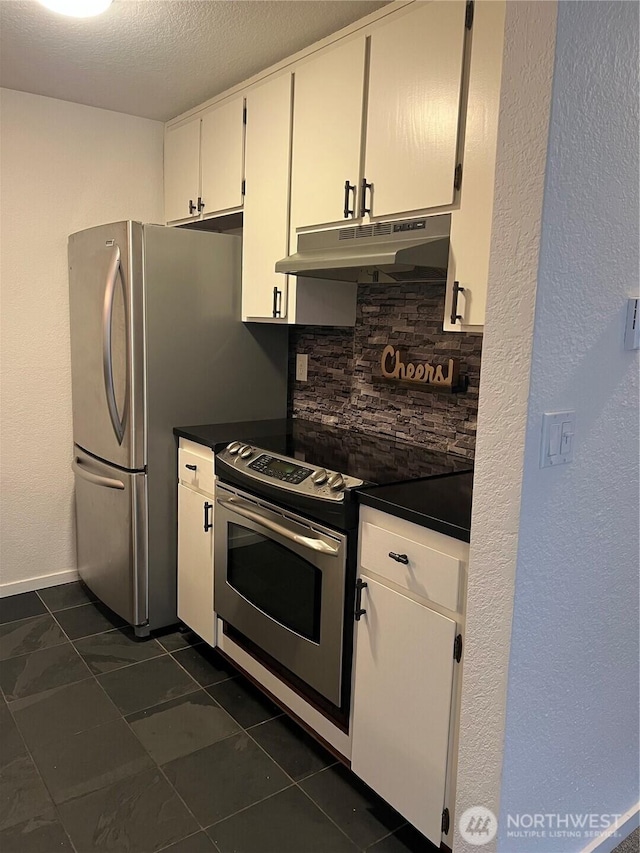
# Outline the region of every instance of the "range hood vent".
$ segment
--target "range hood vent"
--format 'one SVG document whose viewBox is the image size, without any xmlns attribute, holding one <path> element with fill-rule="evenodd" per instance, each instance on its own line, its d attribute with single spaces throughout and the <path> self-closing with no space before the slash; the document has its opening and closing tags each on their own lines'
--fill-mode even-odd
<svg viewBox="0 0 640 853">
<path fill-rule="evenodd" d="M 303 276 L 354 282 L 402 282 L 445 283 L 448 261 L 451 214 L 387 223 L 375 223 L 299 234 L 297 253 L 277 262 L 275 271 Z"/>
</svg>

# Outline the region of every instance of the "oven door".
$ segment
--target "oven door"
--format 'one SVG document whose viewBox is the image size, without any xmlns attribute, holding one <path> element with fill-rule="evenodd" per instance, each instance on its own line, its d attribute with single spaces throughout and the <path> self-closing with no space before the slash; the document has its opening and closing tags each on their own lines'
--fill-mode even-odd
<svg viewBox="0 0 640 853">
<path fill-rule="evenodd" d="M 218 484 L 216 489 L 215 538 L 215 610 L 221 618 L 338 707 L 341 700 L 342 658 L 347 540 L 346 536 L 247 495 Z"/>
</svg>

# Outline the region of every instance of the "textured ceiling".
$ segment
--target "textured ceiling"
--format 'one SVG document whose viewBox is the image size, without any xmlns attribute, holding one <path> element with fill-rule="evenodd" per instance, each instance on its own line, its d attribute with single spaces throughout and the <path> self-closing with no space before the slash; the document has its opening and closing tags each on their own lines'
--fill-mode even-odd
<svg viewBox="0 0 640 853">
<path fill-rule="evenodd" d="M 103 15 L 88 19 L 73 19 L 50 12 L 33 0 L 0 0 L 0 83 L 4 87 L 164 121 L 186 111 L 304 47 L 385 5 L 385 0 L 172 0 L 116 0 Z"/>
</svg>

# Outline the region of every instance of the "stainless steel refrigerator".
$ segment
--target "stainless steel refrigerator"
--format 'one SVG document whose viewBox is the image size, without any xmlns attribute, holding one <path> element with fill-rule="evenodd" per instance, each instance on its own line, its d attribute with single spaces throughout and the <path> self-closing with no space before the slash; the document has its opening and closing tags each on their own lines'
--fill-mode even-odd
<svg viewBox="0 0 640 853">
<path fill-rule="evenodd" d="M 125 221 L 81 231 L 69 237 L 69 264 L 74 458 L 78 574 L 99 599 L 133 626 L 139 636 L 176 622 L 176 446 L 172 430 L 179 425 L 284 417 L 286 413 L 287 329 L 258 323 L 248 327 L 240 321 L 241 237 Z"/>
</svg>

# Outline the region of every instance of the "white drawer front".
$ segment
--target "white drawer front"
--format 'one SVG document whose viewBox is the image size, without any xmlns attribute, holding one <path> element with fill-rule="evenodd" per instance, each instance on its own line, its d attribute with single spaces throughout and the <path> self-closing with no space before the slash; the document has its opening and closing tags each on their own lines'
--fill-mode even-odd
<svg viewBox="0 0 640 853">
<path fill-rule="evenodd" d="M 180 483 L 213 495 L 214 485 L 214 468 L 212 451 L 202 447 L 202 454 L 179 447 L 178 454 L 178 475 Z"/>
<path fill-rule="evenodd" d="M 461 570 L 461 560 L 408 538 L 393 533 L 365 521 L 361 527 L 361 567 L 382 576 L 428 601 L 434 602 L 453 611 L 458 611 L 459 605 Z M 390 554 L 396 555 L 399 559 L 394 559 Z"/>
</svg>

